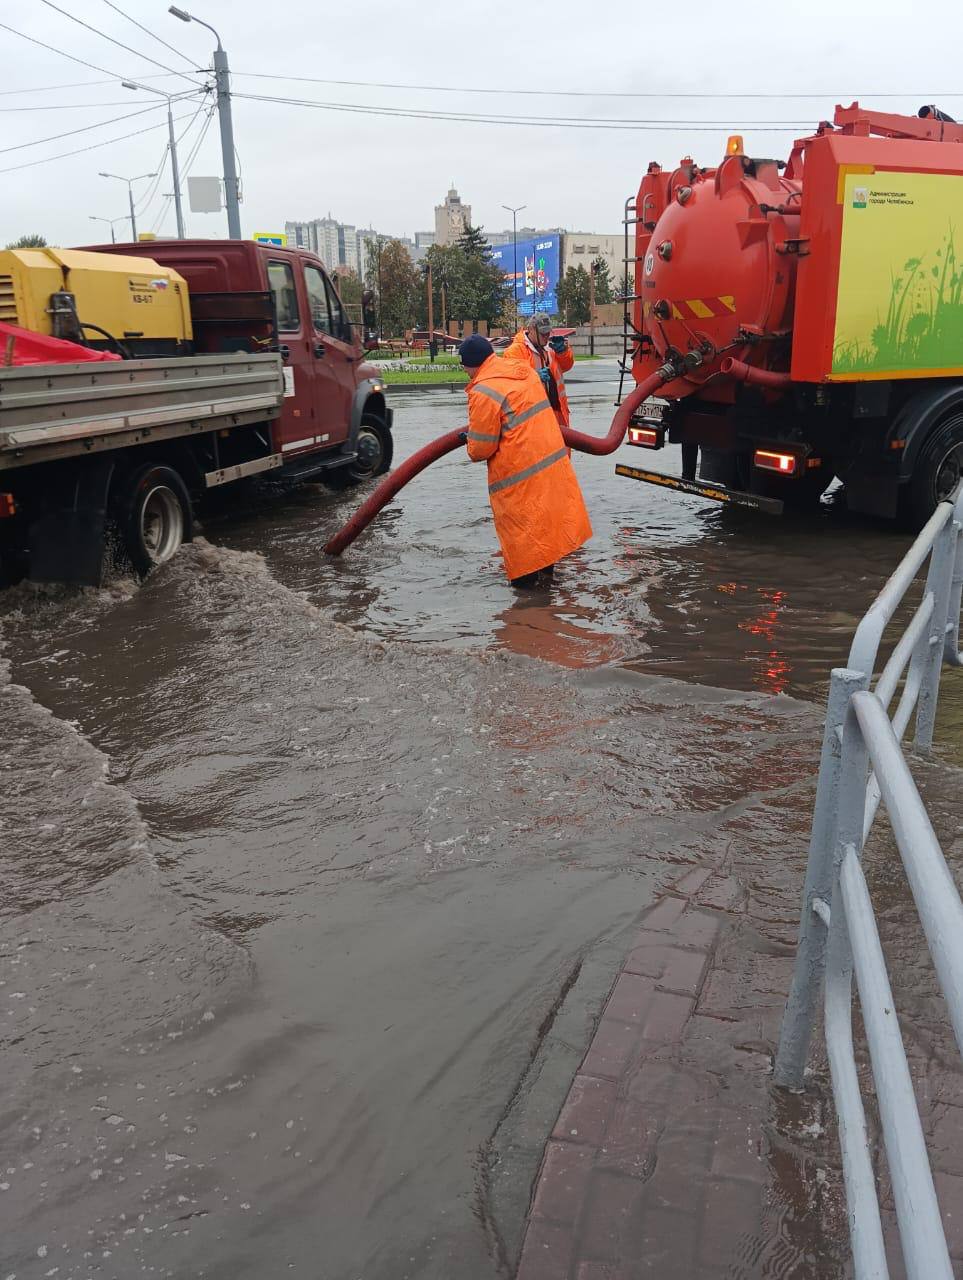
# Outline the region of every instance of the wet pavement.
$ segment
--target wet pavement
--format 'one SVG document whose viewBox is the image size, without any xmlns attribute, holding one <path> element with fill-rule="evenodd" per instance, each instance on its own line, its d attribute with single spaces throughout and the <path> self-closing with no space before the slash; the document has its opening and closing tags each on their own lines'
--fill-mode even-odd
<svg viewBox="0 0 963 1280">
<path fill-rule="evenodd" d="M 204 537 L 141 588 L 121 578 L 99 593 L 17 587 L 0 598 L 3 726 L 0 876 L 0 1064 L 7 1087 L 0 1129 L 3 1276 L 307 1276 L 341 1280 L 509 1274 L 549 1125 L 519 1116 L 557 1115 L 643 910 L 688 867 L 724 861 L 735 816 L 803 838 L 827 670 L 843 659 L 856 620 L 897 561 L 908 539 L 827 506 L 806 523 L 739 517 L 613 476 L 613 458 L 577 460 L 597 537 L 564 565 L 550 594 L 517 597 L 501 575 L 481 470 L 458 456 L 439 462 L 336 563 L 320 548 L 360 499 L 309 486 L 290 492 L 264 485 L 235 510 L 205 517 Z M 396 399 L 397 457 L 461 421 L 462 396 L 432 391 Z M 571 384 L 576 425 L 602 432 L 615 392 L 592 368 Z M 963 697 L 951 678 L 942 708 L 952 766 Z M 758 841 L 756 875 L 764 883 L 768 850 Z"/>
</svg>

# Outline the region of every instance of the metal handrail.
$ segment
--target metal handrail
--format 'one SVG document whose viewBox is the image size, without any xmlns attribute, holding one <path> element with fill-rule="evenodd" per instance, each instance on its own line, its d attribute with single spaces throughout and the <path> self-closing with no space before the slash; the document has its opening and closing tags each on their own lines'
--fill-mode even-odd
<svg viewBox="0 0 963 1280">
<path fill-rule="evenodd" d="M 876 923 L 859 856 L 881 803 L 885 806 L 946 1002 L 958 1045 L 963 1053 L 963 904 L 900 746 L 915 709 L 915 747 L 925 751 L 931 747 L 942 664 L 963 665 L 959 647 L 960 606 L 963 592 L 963 484 L 951 500 L 940 504 L 858 625 L 846 667 L 832 671 L 813 820 L 796 963 L 774 1069 L 775 1083 L 800 1091 L 822 989 L 826 1043 L 838 1119 L 856 1280 L 889 1276 L 852 1038 L 852 979 L 855 974 L 893 1188 L 903 1257 L 910 1280 L 951 1280 L 952 1272 L 924 1139 Z M 871 689 L 881 641 L 899 606 L 928 560 L 923 596 Z M 903 686 L 892 720 L 888 711 L 902 680 Z"/>
</svg>

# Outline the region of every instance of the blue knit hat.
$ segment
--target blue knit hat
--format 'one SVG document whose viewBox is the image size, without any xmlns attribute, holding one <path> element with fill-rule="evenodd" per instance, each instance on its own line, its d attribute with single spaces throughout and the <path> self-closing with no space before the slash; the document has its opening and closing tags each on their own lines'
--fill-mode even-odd
<svg viewBox="0 0 963 1280">
<path fill-rule="evenodd" d="M 475 334 L 464 340 L 459 347 L 459 354 L 461 362 L 466 368 L 476 368 L 480 366 L 494 353 L 494 349 L 490 341 L 481 335 Z"/>
</svg>

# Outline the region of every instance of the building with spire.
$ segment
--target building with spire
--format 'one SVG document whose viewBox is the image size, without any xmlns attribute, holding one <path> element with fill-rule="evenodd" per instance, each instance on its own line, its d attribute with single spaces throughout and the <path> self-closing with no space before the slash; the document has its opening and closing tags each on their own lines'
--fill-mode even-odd
<svg viewBox="0 0 963 1280">
<path fill-rule="evenodd" d="M 446 246 L 455 243 L 471 221 L 471 207 L 462 203 L 457 191 L 453 186 L 448 192 L 443 204 L 435 207 L 435 228 L 434 243 L 440 246 Z"/>
</svg>

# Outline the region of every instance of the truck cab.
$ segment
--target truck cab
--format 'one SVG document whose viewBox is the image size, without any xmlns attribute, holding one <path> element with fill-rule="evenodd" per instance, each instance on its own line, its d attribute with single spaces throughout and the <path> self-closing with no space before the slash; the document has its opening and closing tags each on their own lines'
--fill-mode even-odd
<svg viewBox="0 0 963 1280">
<path fill-rule="evenodd" d="M 195 354 L 278 351 L 283 360 L 285 391 L 283 410 L 272 428 L 272 450 L 283 455 L 286 469 L 301 475 L 323 472 L 330 481 L 356 482 L 386 471 L 392 458 L 391 412 L 386 403 L 384 382 L 377 369 L 365 362 L 361 331 L 351 320 L 321 260 L 309 252 L 235 240 L 156 240 L 125 244 L 90 246 L 98 252 L 143 257 L 175 270 L 188 282 Z"/>
</svg>

